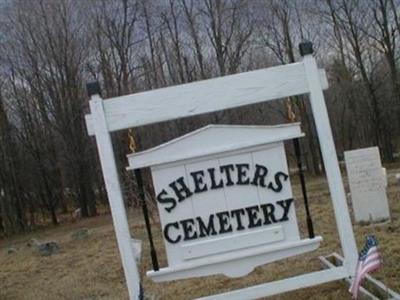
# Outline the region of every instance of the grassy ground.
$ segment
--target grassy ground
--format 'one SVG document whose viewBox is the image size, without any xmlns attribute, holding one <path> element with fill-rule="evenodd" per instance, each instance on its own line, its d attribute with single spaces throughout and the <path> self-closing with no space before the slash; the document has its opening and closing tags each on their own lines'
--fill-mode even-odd
<svg viewBox="0 0 400 300">
<path fill-rule="evenodd" d="M 128 299 L 110 215 L 102 215 L 92 219 L 42 230 L 8 240 L 0 241 L 0 299 L 4 300 L 19 299 L 67 300 Z M 144 277 L 144 288 L 150 299 L 189 299 L 283 278 L 315 270 L 322 268 L 317 257 L 336 251 L 340 253 L 339 241 L 326 182 L 323 178 L 308 180 L 308 186 L 316 233 L 325 239 L 317 251 L 257 268 L 249 276 L 238 279 L 231 279 L 221 276 L 215 276 L 157 284 Z M 392 218 L 390 223 L 373 226 L 354 226 L 358 246 L 362 248 L 364 235 L 375 232 L 380 243 L 380 248 L 384 258 L 384 267 L 373 275 L 396 291 L 400 291 L 400 185 L 395 183 L 393 174 L 400 171 L 391 169 L 389 173 L 389 182 L 388 195 Z M 334 282 L 269 298 L 274 299 L 350 299 L 346 285 L 342 282 Z M 130 211 L 133 236 L 144 241 L 144 257 L 140 267 L 142 273 L 151 268 L 143 222 L 141 215 L 134 211 Z M 41 257 L 26 243 L 33 238 L 40 240 L 55 240 L 61 245 L 60 253 L 49 257 Z M 89 228 L 90 234 L 88 240 L 73 240 L 70 234 L 80 228 Z M 162 265 L 166 265 L 160 232 L 155 224 L 156 244 Z M 301 231 L 305 237 L 305 222 L 303 205 L 299 200 L 296 207 Z M 299 197 L 300 192 L 298 184 L 293 183 L 295 196 Z M 18 251 L 8 255 L 8 247 L 13 247 Z"/>
</svg>

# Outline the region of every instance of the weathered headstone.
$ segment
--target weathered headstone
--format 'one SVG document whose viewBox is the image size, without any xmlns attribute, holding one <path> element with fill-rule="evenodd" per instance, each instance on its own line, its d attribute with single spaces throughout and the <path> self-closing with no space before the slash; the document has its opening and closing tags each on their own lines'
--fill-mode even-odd
<svg viewBox="0 0 400 300">
<path fill-rule="evenodd" d="M 365 148 L 345 152 L 345 159 L 351 195 L 351 200 L 356 222 L 367 222 L 371 221 L 376 222 L 382 221 L 390 219 L 388 202 L 386 192 L 385 179 L 382 169 L 379 151 L 378 147 L 373 147 L 369 148 Z"/>
</svg>

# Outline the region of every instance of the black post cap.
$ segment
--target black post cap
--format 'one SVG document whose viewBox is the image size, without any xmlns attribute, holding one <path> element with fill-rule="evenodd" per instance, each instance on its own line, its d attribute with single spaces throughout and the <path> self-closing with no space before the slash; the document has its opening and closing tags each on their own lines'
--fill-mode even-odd
<svg viewBox="0 0 400 300">
<path fill-rule="evenodd" d="M 100 85 L 98 81 L 92 81 L 94 82 L 87 83 L 86 86 L 88 96 L 90 97 L 90 96 L 98 94 L 99 95 L 101 94 L 101 90 Z"/>
<path fill-rule="evenodd" d="M 301 56 L 303 56 L 308 55 L 313 53 L 313 47 L 312 42 L 308 41 L 304 41 L 299 44 L 299 48 Z"/>
</svg>

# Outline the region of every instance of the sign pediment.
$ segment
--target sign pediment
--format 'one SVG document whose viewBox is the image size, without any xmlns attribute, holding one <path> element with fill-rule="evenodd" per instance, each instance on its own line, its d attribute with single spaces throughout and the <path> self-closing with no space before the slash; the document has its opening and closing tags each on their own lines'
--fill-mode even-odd
<svg viewBox="0 0 400 300">
<path fill-rule="evenodd" d="M 236 125 L 209 125 L 175 139 L 156 147 L 137 153 L 128 154 L 129 165 L 128 170 L 159 165 L 174 162 L 221 153 L 228 152 L 249 147 L 254 147 L 304 136 L 300 127 L 300 123 L 291 123 L 282 125 L 270 126 Z"/>
</svg>

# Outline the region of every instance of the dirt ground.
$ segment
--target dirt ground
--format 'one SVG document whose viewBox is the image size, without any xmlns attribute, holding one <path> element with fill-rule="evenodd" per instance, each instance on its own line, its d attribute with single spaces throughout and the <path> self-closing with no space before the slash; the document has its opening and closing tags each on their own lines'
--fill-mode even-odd
<svg viewBox="0 0 400 300">
<path fill-rule="evenodd" d="M 0 241 L 0 300 L 22 299 L 64 300 L 128 299 L 110 214 L 104 214 L 94 218 L 74 223 L 44 229 L 10 239 Z M 232 279 L 222 276 L 216 276 L 165 283 L 154 283 L 145 276 L 145 271 L 151 269 L 147 241 L 140 209 L 130 209 L 130 220 L 133 236 L 142 240 L 144 245 L 142 262 L 140 266 L 146 298 L 151 299 L 190 299 L 275 280 L 315 270 L 321 270 L 321 265 L 317 256 L 329 254 L 334 251 L 341 253 L 328 188 L 324 178 L 308 179 L 307 183 L 310 196 L 310 202 L 316 234 L 324 237 L 321 247 L 316 251 L 256 268 L 249 276 L 237 279 Z M 392 222 L 380 225 L 354 226 L 358 247 L 362 248 L 366 234 L 375 233 L 380 243 L 380 249 L 383 255 L 383 268 L 374 273 L 374 277 L 384 282 L 395 291 L 400 292 L 400 184 L 395 182 L 394 174 L 400 169 L 389 168 L 388 173 L 389 182 L 388 193 Z M 346 283 L 338 281 L 312 288 L 307 288 L 267 299 L 350 299 Z M 33 237 L 40 241 L 55 240 L 60 244 L 60 253 L 47 257 L 42 257 L 31 247 L 26 245 Z M 293 182 L 295 197 L 297 196 L 296 211 L 302 236 L 306 236 L 305 229 L 304 207 L 301 202 L 299 184 Z M 154 224 L 153 228 L 156 238 L 156 245 L 162 266 L 166 265 L 163 246 L 158 224 Z M 80 228 L 88 228 L 90 232 L 88 240 L 73 240 L 70 234 Z M 8 254 L 9 247 L 15 248 L 16 252 Z"/>
</svg>

